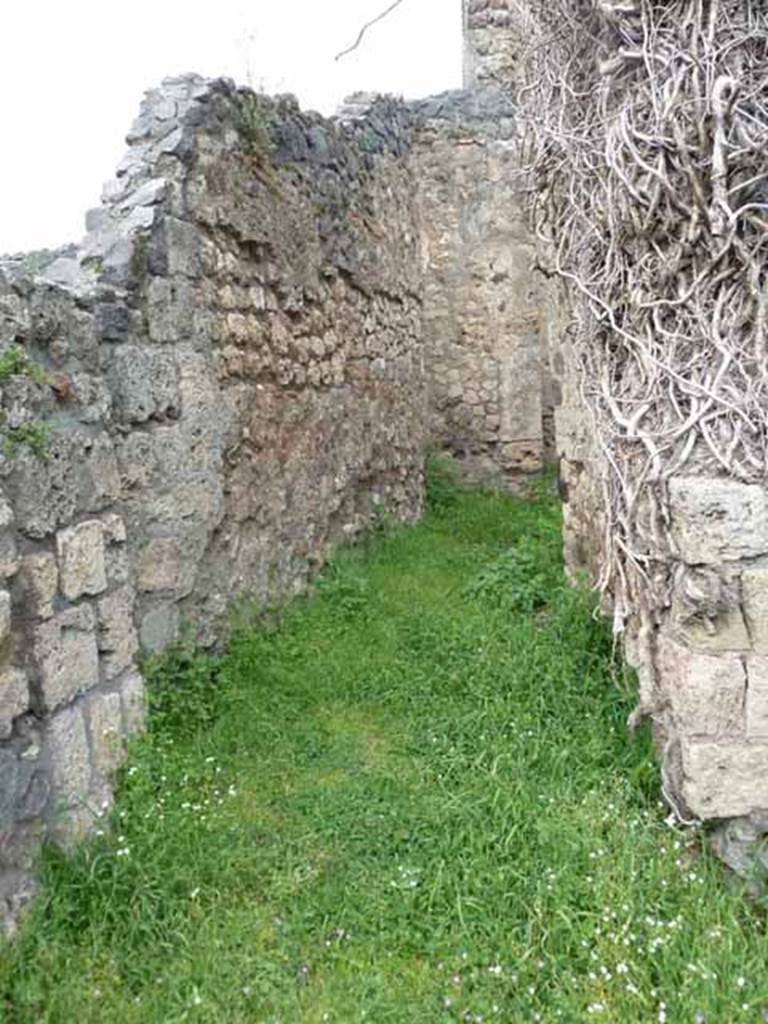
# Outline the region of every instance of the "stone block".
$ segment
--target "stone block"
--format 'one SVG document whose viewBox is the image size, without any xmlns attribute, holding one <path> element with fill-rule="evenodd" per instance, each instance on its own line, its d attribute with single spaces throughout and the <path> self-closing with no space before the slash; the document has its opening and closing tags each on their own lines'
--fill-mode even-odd
<svg viewBox="0 0 768 1024">
<path fill-rule="evenodd" d="M 146 704 L 144 680 L 140 673 L 135 671 L 126 675 L 120 686 L 122 700 L 123 722 L 124 735 L 127 737 L 138 734 L 143 731 L 146 717 Z"/>
<path fill-rule="evenodd" d="M 658 641 L 657 658 L 659 685 L 670 704 L 679 734 L 683 736 L 726 737 L 744 735 L 744 704 L 747 682 L 743 660 L 735 654 L 709 655 L 694 651 L 663 635 Z"/>
<path fill-rule="evenodd" d="M 19 568 L 20 562 L 16 541 L 11 532 L 3 531 L 0 535 L 0 578 L 9 578 L 15 575 Z"/>
<path fill-rule="evenodd" d="M 181 550 L 177 539 L 172 537 L 151 539 L 145 547 L 140 560 L 137 583 L 138 589 L 143 592 L 148 592 L 177 589 L 181 573 Z"/>
<path fill-rule="evenodd" d="M 754 653 L 768 655 L 768 564 L 760 564 L 745 569 L 741 576 L 742 590 L 742 600 L 747 624 Z"/>
<path fill-rule="evenodd" d="M 669 488 L 672 523 L 672 535 L 681 559 L 690 565 L 713 564 L 757 557 L 768 553 L 768 490 L 760 485 L 749 485 L 725 478 L 681 477 L 671 480 Z"/>
<path fill-rule="evenodd" d="M 15 460 L 15 478 L 18 482 L 16 505 L 18 529 L 25 535 L 36 540 L 44 538 L 60 526 L 68 525 L 81 515 L 90 515 L 103 510 L 120 495 L 120 482 L 112 439 L 105 433 L 63 430 L 52 433 L 48 448 L 48 460 L 41 460 L 31 453 L 22 450 Z"/>
<path fill-rule="evenodd" d="M 43 814 L 50 795 L 51 783 L 48 773 L 44 771 L 36 771 L 32 776 L 19 806 L 19 817 L 25 820 L 37 818 Z"/>
<path fill-rule="evenodd" d="M 169 601 L 147 611 L 143 616 L 140 628 L 140 643 L 143 650 L 153 653 L 158 653 L 179 639 L 180 615 L 178 607 Z"/>
<path fill-rule="evenodd" d="M 104 655 L 102 662 L 107 679 L 112 679 L 131 666 L 138 648 L 138 639 L 133 620 L 134 602 L 134 590 L 129 586 L 124 586 L 100 599 L 97 603 L 98 633 L 97 638 L 98 648 Z"/>
<path fill-rule="evenodd" d="M 91 746 L 91 767 L 100 780 L 108 780 L 119 765 L 124 753 L 121 698 L 118 692 L 91 694 L 87 700 Z"/>
<path fill-rule="evenodd" d="M 110 366 L 110 381 L 115 401 L 117 414 L 124 423 L 139 424 L 154 418 L 164 419 L 177 417 L 180 409 L 178 374 L 174 352 L 157 348 L 146 348 L 125 344 L 115 350 Z"/>
<path fill-rule="evenodd" d="M 103 528 L 105 541 L 110 544 L 120 544 L 125 542 L 127 538 L 127 532 L 124 520 L 118 515 L 114 513 L 108 513 L 103 516 L 101 520 Z"/>
<path fill-rule="evenodd" d="M 59 807 L 75 807 L 87 804 L 91 781 L 90 751 L 84 715 L 78 704 L 59 711 L 51 717 L 46 726 L 45 747 L 48 755 L 52 785 L 52 794 Z"/>
<path fill-rule="evenodd" d="M 32 656 L 38 668 L 41 710 L 51 711 L 71 700 L 74 696 L 95 686 L 99 681 L 98 653 L 95 630 L 96 623 L 93 609 L 86 604 L 59 613 L 40 625 L 33 631 Z"/>
<path fill-rule="evenodd" d="M 676 592 L 673 602 L 672 613 L 675 635 L 685 644 L 699 651 L 710 652 L 748 651 L 751 645 L 750 637 L 741 608 L 734 600 L 725 607 L 721 605 L 708 610 L 711 614 L 695 614 L 696 610 L 687 603 Z"/>
<path fill-rule="evenodd" d="M 688 807 L 701 820 L 719 819 L 747 815 L 753 810 L 768 807 L 768 742 L 722 741 L 699 738 L 691 738 L 682 740 L 681 751 L 684 777 L 683 796 Z"/>
<path fill-rule="evenodd" d="M 20 763 L 14 751 L 0 746 L 0 778 L 2 782 L 0 789 L 0 834 L 12 828 L 16 818 L 15 811 L 20 788 L 19 779 Z"/>
<path fill-rule="evenodd" d="M 14 522 L 14 514 L 11 506 L 4 497 L 0 495 L 0 577 L 8 578 L 14 575 L 18 571 L 19 561 L 16 542 L 11 529 Z"/>
<path fill-rule="evenodd" d="M 7 739 L 11 735 L 14 719 L 28 710 L 29 706 L 29 692 L 27 676 L 22 670 L 12 667 L 8 667 L 0 673 L 0 739 Z"/>
<path fill-rule="evenodd" d="M 104 536 L 101 522 L 97 520 L 90 520 L 61 531 L 57 535 L 56 541 L 62 593 L 70 600 L 75 600 L 84 595 L 95 595 L 103 592 L 107 585 L 105 566 Z"/>
<path fill-rule="evenodd" d="M 49 619 L 54 611 L 53 603 L 57 593 L 59 577 L 56 559 L 51 553 L 43 552 L 23 557 L 21 564 L 21 580 L 24 593 L 24 611 L 37 619 Z"/>
<path fill-rule="evenodd" d="M 9 592 L 4 590 L 0 590 L 0 664 L 4 661 L 9 652 L 11 633 L 11 597 Z"/>
<path fill-rule="evenodd" d="M 768 741 L 768 657 L 756 656 L 751 656 L 746 659 L 746 666 L 748 683 L 746 695 L 746 721 L 747 735 L 749 739 L 759 739 Z"/>
</svg>

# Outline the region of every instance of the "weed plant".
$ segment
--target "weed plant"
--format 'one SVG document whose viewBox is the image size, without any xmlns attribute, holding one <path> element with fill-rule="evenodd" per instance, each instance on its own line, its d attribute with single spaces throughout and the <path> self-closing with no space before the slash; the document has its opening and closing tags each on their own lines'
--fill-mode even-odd
<svg viewBox="0 0 768 1024">
<path fill-rule="evenodd" d="M 49 850 L 42 866 L 44 888 L 17 942 L 0 952 L 0 1003 L 6 1024 L 176 1024 L 182 1022 L 226 1024 L 453 1024 L 457 1022 L 762 1022 L 768 1009 L 768 954 L 762 910 L 733 888 L 697 833 L 666 824 L 647 734 L 631 742 L 625 728 L 632 688 L 613 663 L 610 640 L 587 595 L 563 584 L 558 507 L 544 486 L 531 501 L 459 489 L 443 473 L 430 479 L 431 511 L 417 528 L 382 531 L 373 544 L 339 555 L 310 598 L 290 605 L 277 628 L 241 630 L 222 659 L 177 652 L 150 667 L 153 711 L 147 735 L 133 745 L 109 828 L 71 857 Z"/>
</svg>

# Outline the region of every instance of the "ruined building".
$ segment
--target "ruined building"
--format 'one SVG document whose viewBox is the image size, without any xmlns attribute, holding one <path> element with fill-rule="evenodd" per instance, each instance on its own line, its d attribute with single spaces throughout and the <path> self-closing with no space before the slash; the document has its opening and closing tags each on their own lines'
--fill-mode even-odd
<svg viewBox="0 0 768 1024">
<path fill-rule="evenodd" d="M 430 446 L 446 447 L 482 473 L 531 472 L 558 453 L 569 492 L 567 551 L 575 567 L 584 561 L 596 496 L 584 470 L 593 450 L 551 307 L 534 278 L 514 103 L 503 84 L 517 53 L 505 0 L 470 0 L 465 4 L 467 89 L 410 104 L 357 94 L 333 121 L 300 111 L 291 98 L 265 99 L 225 81 L 171 78 L 145 96 L 116 175 L 87 219 L 84 241 L 41 268 L 22 258 L 0 262 L 0 548 L 2 659 L 0 679 L 0 915 L 10 921 L 30 892 L 33 863 L 43 837 L 70 844 L 83 838 L 111 803 L 110 779 L 129 735 L 141 728 L 144 707 L 138 652 L 159 652 L 185 635 L 206 646 L 223 637 L 231 604 L 242 595 L 264 604 L 301 592 L 335 546 L 358 536 L 381 513 L 411 522 L 422 513 L 424 454 Z M 681 481 L 675 495 L 682 563 L 716 567 L 743 597 L 705 632 L 682 620 L 667 631 L 659 648 L 671 681 L 665 724 L 676 800 L 702 819 L 732 818 L 768 807 L 768 617 L 768 506 L 764 490 L 696 479 Z"/>
</svg>

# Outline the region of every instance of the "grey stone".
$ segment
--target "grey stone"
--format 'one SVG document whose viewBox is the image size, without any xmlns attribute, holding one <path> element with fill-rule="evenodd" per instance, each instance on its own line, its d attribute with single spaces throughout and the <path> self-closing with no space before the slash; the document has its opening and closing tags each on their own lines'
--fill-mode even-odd
<svg viewBox="0 0 768 1024">
<path fill-rule="evenodd" d="M 768 812 L 761 810 L 750 815 L 719 823 L 711 830 L 710 839 L 714 851 L 734 872 L 747 878 L 754 889 L 754 894 L 759 895 L 764 886 L 765 876 L 768 869 Z"/>
<path fill-rule="evenodd" d="M 94 276 L 87 268 L 83 267 L 77 258 L 67 258 L 63 257 L 56 260 L 45 268 L 44 275 L 46 279 L 75 292 L 81 292 L 89 290 L 94 284 Z"/>
<path fill-rule="evenodd" d="M 134 593 L 130 586 L 123 586 L 97 601 L 98 633 L 98 649 L 103 652 L 102 663 L 106 679 L 113 679 L 122 672 L 133 665 L 134 657 L 138 649 L 138 639 L 133 621 Z"/>
<path fill-rule="evenodd" d="M 676 575 L 672 611 L 672 618 L 676 634 L 684 643 L 701 651 L 717 652 L 722 651 L 748 651 L 751 645 L 750 638 L 739 601 L 739 589 L 738 584 L 723 578 L 715 569 L 679 567 Z"/>
<path fill-rule="evenodd" d="M 9 649 L 11 634 L 11 596 L 9 592 L 4 590 L 0 590 L 0 664 L 7 659 Z"/>
<path fill-rule="evenodd" d="M 115 351 L 110 374 L 117 413 L 124 423 L 143 423 L 152 418 L 162 419 L 179 415 L 180 400 L 176 360 L 171 352 L 150 348 L 141 348 L 131 345 L 124 345 Z"/>
<path fill-rule="evenodd" d="M 764 487 L 721 478 L 693 477 L 671 479 L 669 488 L 672 523 L 672 534 L 682 560 L 691 565 L 702 564 L 718 564 L 768 554 L 768 491 Z"/>
<path fill-rule="evenodd" d="M 146 713 L 145 688 L 143 677 L 136 670 L 126 674 L 120 684 L 122 703 L 124 736 L 128 737 L 141 733 L 145 727 Z"/>
<path fill-rule="evenodd" d="M 692 813 L 702 820 L 721 819 L 747 815 L 757 808 L 768 807 L 768 745 L 767 741 L 747 743 L 737 740 L 715 740 L 703 738 L 684 738 L 681 745 L 684 777 L 683 796 Z"/>
<path fill-rule="evenodd" d="M 152 608 L 143 615 L 140 628 L 140 642 L 142 649 L 151 653 L 158 653 L 179 639 L 180 615 L 178 607 L 174 603 L 167 602 Z"/>
<path fill-rule="evenodd" d="M 750 740 L 768 740 L 768 657 L 760 656 L 750 656 L 746 660 L 748 683 L 746 698 L 746 721 L 747 735 Z"/>
<path fill-rule="evenodd" d="M 167 216 L 154 234 L 152 246 L 150 250 L 150 271 L 161 276 L 172 276 L 179 275 L 191 278 L 198 278 L 201 272 L 200 254 L 202 246 L 202 238 L 197 228 L 188 222 Z"/>
<path fill-rule="evenodd" d="M 768 655 L 768 564 L 758 564 L 745 568 L 741 577 L 743 605 L 752 645 L 754 651 L 759 654 Z"/>
<path fill-rule="evenodd" d="M 743 660 L 736 655 L 713 656 L 692 651 L 664 636 L 658 641 L 657 658 L 660 680 L 667 693 L 675 719 L 678 735 L 708 737 L 723 737 L 743 735 L 745 730 L 744 707 L 747 681 Z"/>
<path fill-rule="evenodd" d="M 181 551 L 178 539 L 174 537 L 162 537 L 149 540 L 141 555 L 137 579 L 137 586 L 140 591 L 151 592 L 166 590 L 174 590 L 178 587 L 181 576 Z"/>
<path fill-rule="evenodd" d="M 107 513 L 101 519 L 103 527 L 105 540 L 110 544 L 121 544 L 125 542 L 127 538 L 127 530 L 124 520 L 118 515 L 114 513 Z"/>
<path fill-rule="evenodd" d="M 58 566 L 55 558 L 50 552 L 41 552 L 25 556 L 22 560 L 20 579 L 24 596 L 24 607 L 35 619 L 46 619 L 52 617 L 54 610 L 53 604 L 58 590 Z"/>
<path fill-rule="evenodd" d="M 121 762 L 124 754 L 121 698 L 118 692 L 94 693 L 88 697 L 87 702 L 91 743 L 91 763 L 93 770 L 102 782 L 109 780 Z"/>
<path fill-rule="evenodd" d="M 101 232 L 111 226 L 111 218 L 108 210 L 103 207 L 99 207 L 87 211 L 85 217 L 85 228 L 87 232 Z"/>
<path fill-rule="evenodd" d="M 4 783 L 0 787 L 0 834 L 6 832 L 12 828 L 16 818 L 16 803 L 18 798 L 20 765 L 15 753 L 12 749 L 0 747 L 0 777 Z"/>
<path fill-rule="evenodd" d="M 20 563 L 16 541 L 12 534 L 6 531 L 0 534 L 0 578 L 7 579 L 14 576 L 18 571 Z"/>
<path fill-rule="evenodd" d="M 48 445 L 48 458 L 44 461 L 22 451 L 16 458 L 14 471 L 15 505 L 18 527 L 24 535 L 37 540 L 44 538 L 60 526 L 68 525 L 80 514 L 90 514 L 101 511 L 119 496 L 120 483 L 112 440 L 105 434 L 79 430 L 53 434 Z"/>
<path fill-rule="evenodd" d="M 11 735 L 14 719 L 28 710 L 30 701 L 27 676 L 22 670 L 12 667 L 7 667 L 0 672 L 0 739 L 7 739 Z"/>
<path fill-rule="evenodd" d="M 58 613 L 34 629 L 32 639 L 32 656 L 37 666 L 41 709 L 49 712 L 68 702 L 78 694 L 91 688 L 99 682 L 98 654 L 95 630 L 95 616 L 92 608 L 85 604 Z"/>
<path fill-rule="evenodd" d="M 56 543 L 62 592 L 70 601 L 75 600 L 84 595 L 96 595 L 102 593 L 106 588 L 104 536 L 101 521 L 91 519 L 57 533 Z"/>
<path fill-rule="evenodd" d="M 44 813 L 51 793 L 51 783 L 49 775 L 42 771 L 37 771 L 33 775 L 19 805 L 19 819 L 24 820 L 35 819 Z"/>
<path fill-rule="evenodd" d="M 120 205 L 122 209 L 130 209 L 136 207 L 149 206 L 159 203 L 165 196 L 168 185 L 166 178 L 153 178 L 143 184 L 123 198 Z"/>
<path fill-rule="evenodd" d="M 119 343 L 125 341 L 128 335 L 131 325 L 130 311 L 126 305 L 119 302 L 113 301 L 109 302 L 100 302 L 96 308 L 95 319 L 95 326 L 102 340 L 108 342 Z"/>
<path fill-rule="evenodd" d="M 90 753 L 84 717 L 80 705 L 74 705 L 59 711 L 50 718 L 46 725 L 45 740 L 49 760 L 54 798 L 64 807 L 75 807 L 87 804 L 91 781 Z"/>
</svg>

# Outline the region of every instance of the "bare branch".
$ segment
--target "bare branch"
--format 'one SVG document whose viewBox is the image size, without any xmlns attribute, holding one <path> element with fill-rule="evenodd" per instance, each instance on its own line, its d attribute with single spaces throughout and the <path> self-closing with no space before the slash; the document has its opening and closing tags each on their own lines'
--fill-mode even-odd
<svg viewBox="0 0 768 1024">
<path fill-rule="evenodd" d="M 335 61 L 338 61 L 345 56 L 357 49 L 367 31 L 374 25 L 383 19 L 404 2 L 404 0 L 396 0 L 389 7 L 364 25 L 361 29 L 357 38 L 353 44 L 336 55 Z"/>
</svg>

